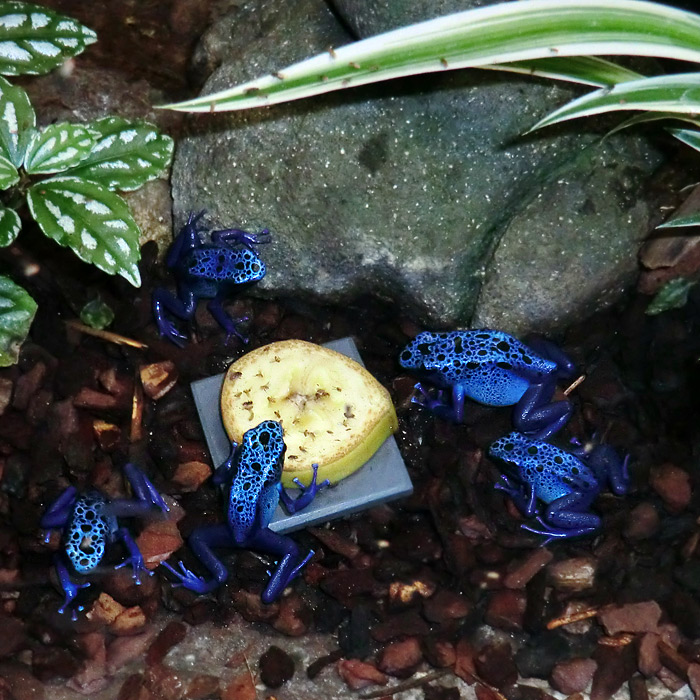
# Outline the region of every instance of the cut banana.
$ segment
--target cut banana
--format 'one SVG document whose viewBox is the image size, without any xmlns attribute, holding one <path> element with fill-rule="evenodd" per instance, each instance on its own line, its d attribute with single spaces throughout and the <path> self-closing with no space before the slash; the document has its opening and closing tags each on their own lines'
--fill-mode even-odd
<svg viewBox="0 0 700 700">
<path fill-rule="evenodd" d="M 342 354 L 302 340 L 287 340 L 261 347 L 243 356 L 228 369 L 221 392 L 221 407 L 224 426 L 230 439 L 240 442 L 244 432 L 269 418 L 281 422 L 287 447 L 282 482 L 284 486 L 293 486 L 292 479 L 297 478 L 306 485 L 312 478 L 312 463 L 318 463 L 318 482 L 327 479 L 334 483 L 348 476 L 367 461 L 391 433 L 397 430 L 397 417 L 388 391 L 358 363 Z"/>
</svg>

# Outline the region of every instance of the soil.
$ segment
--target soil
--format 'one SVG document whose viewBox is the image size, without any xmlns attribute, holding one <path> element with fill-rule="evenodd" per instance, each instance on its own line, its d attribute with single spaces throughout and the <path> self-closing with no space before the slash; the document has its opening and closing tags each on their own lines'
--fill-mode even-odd
<svg viewBox="0 0 700 700">
<path fill-rule="evenodd" d="M 141 289 L 98 273 L 29 231 L 3 260 L 13 270 L 36 270 L 26 283 L 40 308 L 17 367 L 0 370 L 0 620 L 7 632 L 0 637 L 0 698 L 245 698 L 319 698 L 353 696 L 404 683 L 419 683 L 406 697 L 536 700 L 585 692 L 594 700 L 605 700 L 620 689 L 636 700 L 658 691 L 700 690 L 700 504 L 697 466 L 700 335 L 700 294 L 693 288 L 687 306 L 653 317 L 644 314 L 649 297 L 634 294 L 618 307 L 584 320 L 557 339 L 586 378 L 571 394 L 575 416 L 556 441 L 600 439 L 630 457 L 631 488 L 622 498 L 603 491 L 593 506 L 604 522 L 596 536 L 542 545 L 542 538 L 522 529 L 523 518 L 505 495 L 494 488 L 500 470 L 485 454 L 490 442 L 511 430 L 511 411 L 469 404 L 464 425 L 443 422 L 410 402 L 415 380 L 397 366 L 398 351 L 423 328 L 388 305 L 366 298 L 336 309 L 292 299 L 259 299 L 253 287 L 230 301 L 230 313 L 249 316 L 249 346 L 227 340 L 201 304 L 189 343 L 183 350 L 158 337 L 150 312 L 153 285 L 170 283 L 151 243 L 143 248 Z M 125 571 L 106 571 L 80 594 L 85 609 L 75 622 L 56 612 L 61 600 L 51 568 L 57 537 L 45 544 L 37 523 L 44 509 L 67 485 L 98 488 L 113 497 L 125 493 L 120 470 L 127 461 L 137 462 L 166 496 L 180 522 L 156 520 L 143 526 L 138 541 L 152 569 L 198 525 L 221 519 L 219 494 L 206 478 L 211 467 L 189 388 L 191 381 L 220 372 L 248 349 L 291 337 L 320 343 L 353 335 L 368 369 L 391 391 L 399 417 L 398 443 L 416 488 L 413 497 L 293 537 L 317 554 L 281 600 L 266 607 L 259 599 L 269 561 L 246 551 L 223 557 L 232 575 L 216 594 L 202 598 L 174 586 L 160 568 L 137 587 Z M 75 330 L 65 323 L 97 292 L 116 311 L 111 331 L 145 346 L 122 345 Z M 153 27 L 187 9 L 208 17 L 208 3 L 112 3 L 114 13 L 153 13 Z M 175 93 L 185 88 L 186 50 L 173 76 L 147 72 L 157 59 L 122 66 Z M 49 3 L 95 27 L 96 15 L 85 17 L 85 3 Z M 188 51 L 197 33 L 192 28 L 180 37 Z M 131 55 L 120 46 L 110 57 Z M 177 25 L 201 28 L 205 20 Z"/>
</svg>

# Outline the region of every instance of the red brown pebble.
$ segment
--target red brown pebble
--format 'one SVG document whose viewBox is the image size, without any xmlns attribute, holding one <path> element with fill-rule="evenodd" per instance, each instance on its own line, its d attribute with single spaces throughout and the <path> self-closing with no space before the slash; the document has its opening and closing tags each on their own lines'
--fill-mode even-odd
<svg viewBox="0 0 700 700">
<path fill-rule="evenodd" d="M 118 637 L 111 641 L 107 647 L 107 669 L 109 674 L 112 675 L 121 668 L 133 659 L 142 657 L 155 635 L 155 630 L 147 627 L 145 631 L 138 635 Z"/>
<path fill-rule="evenodd" d="M 186 696 L 187 700 L 203 700 L 206 698 L 217 697 L 219 694 L 220 679 L 216 676 L 204 674 L 198 674 L 190 682 L 187 689 Z M 236 696 L 236 700 L 239 700 L 239 696 Z"/>
<path fill-rule="evenodd" d="M 173 483 L 179 487 L 179 491 L 187 493 L 196 491 L 204 481 L 208 479 L 211 474 L 211 468 L 206 464 L 199 461 L 189 461 L 178 464 L 172 478 Z"/>
<path fill-rule="evenodd" d="M 291 679 L 294 674 L 295 668 L 293 659 L 287 653 L 273 644 L 259 659 L 260 680 L 269 688 L 278 688 Z"/>
<path fill-rule="evenodd" d="M 154 569 L 161 563 L 169 558 L 171 554 L 182 547 L 184 543 L 176 523 L 173 519 L 149 522 L 139 535 L 136 541 L 148 569 Z"/>
<path fill-rule="evenodd" d="M 279 614 L 274 620 L 272 624 L 273 628 L 279 632 L 288 636 L 294 637 L 303 635 L 309 628 L 313 619 L 313 613 L 309 606 L 305 603 L 299 595 L 295 593 L 291 593 L 280 600 Z"/>
<path fill-rule="evenodd" d="M 116 700 L 149 700 L 153 697 L 143 684 L 143 675 L 139 673 L 128 676 L 121 686 Z"/>
<path fill-rule="evenodd" d="M 398 637 L 407 636 L 422 636 L 427 634 L 430 630 L 429 626 L 426 622 L 414 608 L 409 610 L 395 615 L 393 615 L 383 622 L 374 626 L 370 632 L 371 636 L 377 641 L 381 643 L 387 642 Z"/>
<path fill-rule="evenodd" d="M 510 571 L 504 578 L 504 584 L 507 588 L 516 589 L 523 589 L 527 584 L 539 571 L 550 563 L 554 555 L 548 548 L 541 547 L 536 549 L 524 559 L 518 561 Z"/>
<path fill-rule="evenodd" d="M 176 672 L 172 669 L 162 664 L 156 664 L 147 668 L 144 674 L 144 685 L 149 691 L 154 696 L 160 700 L 179 700 L 184 696 L 185 687 L 183 678 Z"/>
<path fill-rule="evenodd" d="M 490 592 L 485 615 L 486 624 L 513 632 L 522 632 L 527 602 L 526 594 L 519 590 L 502 589 Z"/>
<path fill-rule="evenodd" d="M 388 681 L 388 676 L 377 669 L 374 665 L 355 659 L 340 659 L 337 664 L 337 669 L 340 676 L 350 689 L 357 690 L 364 688 L 370 685 L 386 685 Z"/>
<path fill-rule="evenodd" d="M 378 668 L 383 672 L 389 675 L 399 678 L 406 678 L 411 676 L 422 659 L 422 653 L 418 639 L 413 636 L 404 640 L 391 643 L 380 652 L 377 663 Z"/>
<path fill-rule="evenodd" d="M 592 659 L 580 658 L 575 658 L 557 664 L 554 668 L 551 675 L 551 682 L 553 687 L 557 690 L 568 695 L 575 693 L 581 693 L 585 691 L 592 679 L 597 666 L 596 661 Z"/>
<path fill-rule="evenodd" d="M 608 700 L 624 683 L 630 679 L 637 669 L 634 644 L 629 644 L 619 647 L 599 645 L 595 652 L 594 657 L 598 664 L 593 676 L 592 685 L 590 696 L 591 700 Z"/>
<path fill-rule="evenodd" d="M 630 511 L 624 530 L 624 536 L 629 539 L 637 541 L 646 539 L 654 535 L 658 529 L 660 521 L 659 515 L 655 507 L 650 502 L 642 502 Z"/>
<path fill-rule="evenodd" d="M 460 639 L 455 646 L 455 661 L 454 670 L 455 674 L 465 682 L 470 685 L 474 683 L 476 679 L 476 672 L 475 659 L 477 652 L 473 645 L 465 639 Z"/>
<path fill-rule="evenodd" d="M 445 589 L 440 589 L 437 593 L 423 602 L 423 613 L 428 621 L 439 623 L 466 617 L 471 610 L 471 603 L 461 594 Z"/>
<path fill-rule="evenodd" d="M 277 616 L 279 612 L 280 603 L 278 601 L 268 604 L 263 603 L 259 594 L 255 594 L 242 590 L 237 590 L 232 595 L 232 600 L 234 608 L 238 612 L 249 622 L 266 622 Z"/>
<path fill-rule="evenodd" d="M 25 632 L 25 625 L 22 621 L 15 617 L 4 614 L 0 616 L 0 629 L 2 629 L 2 635 L 0 635 L 0 657 L 9 656 L 24 646 L 27 640 Z"/>
<path fill-rule="evenodd" d="M 595 576 L 597 569 L 597 561 L 592 557 L 577 557 L 550 564 L 547 568 L 548 579 L 552 586 L 559 591 L 568 592 L 577 592 L 586 590 L 593 587 L 595 582 Z"/>
<path fill-rule="evenodd" d="M 328 572 L 321 583 L 321 589 L 341 602 L 346 601 L 356 596 L 363 594 L 371 593 L 375 587 L 376 583 L 371 570 L 367 569 L 353 569 L 332 571 Z"/>
<path fill-rule="evenodd" d="M 174 387 L 178 379 L 178 373 L 174 363 L 168 359 L 160 362 L 145 365 L 140 368 L 140 378 L 144 391 L 151 399 L 156 400 L 160 399 Z"/>
<path fill-rule="evenodd" d="M 161 663 L 169 651 L 185 639 L 187 632 L 187 627 L 183 624 L 176 621 L 172 621 L 162 630 L 158 634 L 151 644 L 146 654 L 146 665 L 149 666 Z"/>
<path fill-rule="evenodd" d="M 649 677 L 654 676 L 660 669 L 662 665 L 659 657 L 658 644 L 660 638 L 658 634 L 652 633 L 646 633 L 641 638 L 638 645 L 638 666 L 639 670 L 644 676 Z"/>
<path fill-rule="evenodd" d="M 651 471 L 650 485 L 658 494 L 671 512 L 678 513 L 684 510 L 690 502 L 692 496 L 690 478 L 686 471 L 670 463 L 666 463 Z"/>
<path fill-rule="evenodd" d="M 506 643 L 486 644 L 478 653 L 474 659 L 476 670 L 480 678 L 495 687 L 501 689 L 512 685 L 518 680 L 518 671 L 514 661 L 510 644 Z"/>
<path fill-rule="evenodd" d="M 608 635 L 613 636 L 621 632 L 640 633 L 653 632 L 657 630 L 662 611 L 659 605 L 654 600 L 617 606 L 607 606 L 599 611 L 597 617 L 599 622 L 605 629 Z"/>
<path fill-rule="evenodd" d="M 221 694 L 221 700 L 256 700 L 257 694 L 254 681 L 250 673 L 246 671 L 233 679 L 225 688 Z"/>
<path fill-rule="evenodd" d="M 688 668 L 688 672 L 687 673 L 689 686 L 696 698 L 700 697 L 700 663 L 691 663 Z"/>
<path fill-rule="evenodd" d="M 437 639 L 431 635 L 421 640 L 422 650 L 425 658 L 431 666 L 438 668 L 446 668 L 454 665 L 456 661 L 456 653 L 455 646 L 449 641 L 442 639 Z"/>
</svg>

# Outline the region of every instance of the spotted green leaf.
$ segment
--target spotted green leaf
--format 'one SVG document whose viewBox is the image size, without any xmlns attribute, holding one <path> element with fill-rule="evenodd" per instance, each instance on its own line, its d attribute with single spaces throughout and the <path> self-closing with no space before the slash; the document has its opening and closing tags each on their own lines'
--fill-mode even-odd
<svg viewBox="0 0 700 700">
<path fill-rule="evenodd" d="M 95 32 L 69 17 L 59 14 L 48 8 L 22 2 L 0 1 L 0 75 L 42 74 L 47 73 L 62 64 L 66 59 L 82 52 L 86 46 L 97 40 Z"/>
<path fill-rule="evenodd" d="M 114 319 L 114 313 L 110 306 L 104 302 L 99 297 L 86 303 L 80 313 L 80 318 L 83 323 L 93 328 L 101 330 L 110 325 Z"/>
<path fill-rule="evenodd" d="M 88 156 L 97 138 L 96 134 L 84 125 L 63 122 L 51 125 L 33 133 L 29 141 L 24 158 L 24 168 L 28 174 L 35 175 L 61 172 L 77 165 Z"/>
<path fill-rule="evenodd" d="M 1 155 L 0 156 L 0 189 L 6 189 L 17 183 L 19 180 L 19 175 L 17 170 L 13 164 L 8 159 Z"/>
<path fill-rule="evenodd" d="M 4 247 L 10 245 L 16 238 L 21 228 L 21 221 L 18 215 L 14 210 L 0 207 L 0 247 Z"/>
<path fill-rule="evenodd" d="M 106 117 L 87 125 L 99 135 L 90 154 L 82 163 L 66 173 L 98 182 L 112 190 L 128 191 L 137 189 L 147 182 L 158 177 L 169 164 L 172 156 L 173 142 L 171 138 L 160 133 L 156 127 L 148 122 L 128 120 L 120 117 Z"/>
<path fill-rule="evenodd" d="M 648 315 L 656 315 L 668 310 L 683 307 L 687 302 L 688 295 L 690 290 L 695 283 L 683 277 L 681 277 L 670 280 L 661 287 L 648 306 L 645 312 Z"/>
<path fill-rule="evenodd" d="M 22 343 L 26 338 L 37 308 L 36 303 L 26 291 L 7 277 L 0 275 L 0 366 L 5 367 L 16 363 Z"/>
<path fill-rule="evenodd" d="M 140 256 L 139 243 L 139 229 L 123 199 L 100 184 L 77 177 L 59 176 L 34 184 L 27 192 L 27 199 L 30 211 L 46 235 L 62 245 L 70 247 L 81 259 L 108 273 L 121 275 L 135 286 L 140 286 L 140 276 L 137 264 Z"/>
<path fill-rule="evenodd" d="M 22 163 L 28 140 L 32 135 L 36 120 L 35 114 L 26 92 L 22 88 L 14 86 L 5 79 L 0 76 L 0 154 L 9 160 L 15 167 L 19 167 Z"/>
</svg>

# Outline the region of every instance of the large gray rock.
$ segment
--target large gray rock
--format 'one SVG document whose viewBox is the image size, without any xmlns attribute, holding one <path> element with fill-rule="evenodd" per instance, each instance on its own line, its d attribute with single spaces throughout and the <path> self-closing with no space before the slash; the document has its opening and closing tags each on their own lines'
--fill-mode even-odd
<svg viewBox="0 0 700 700">
<path fill-rule="evenodd" d="M 270 227 L 275 243 L 261 250 L 269 271 L 260 292 L 320 298 L 335 303 L 369 291 L 393 299 L 410 313 L 435 326 L 468 325 L 474 313 L 509 330 L 549 326 L 555 320 L 581 315 L 618 293 L 636 266 L 636 243 L 646 231 L 647 205 L 641 200 L 630 206 L 655 161 L 641 141 L 626 134 L 607 140 L 601 148 L 582 126 L 547 130 L 532 137 L 519 136 L 541 116 L 576 93 L 567 87 L 486 72 L 462 71 L 391 82 L 256 111 L 197 117 L 190 135 L 180 144 L 172 173 L 176 220 L 183 221 L 188 211 L 206 207 L 215 226 Z M 347 33 L 321 0 L 300 0 L 291 7 L 273 0 L 254 0 L 234 9 L 209 35 L 202 46 L 212 47 L 211 65 L 230 55 L 214 73 L 203 91 L 210 92 L 281 68 L 290 63 L 348 41 Z M 571 257 L 552 255 L 551 246 L 561 246 Z M 526 293 L 519 286 L 527 278 Z"/>
</svg>

